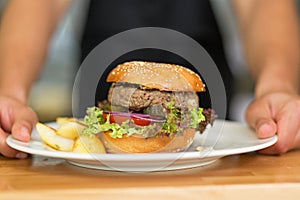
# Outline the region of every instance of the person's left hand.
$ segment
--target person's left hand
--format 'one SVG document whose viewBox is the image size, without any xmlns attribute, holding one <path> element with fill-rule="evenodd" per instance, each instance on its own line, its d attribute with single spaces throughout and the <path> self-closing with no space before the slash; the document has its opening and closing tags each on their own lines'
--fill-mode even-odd
<svg viewBox="0 0 300 200">
<path fill-rule="evenodd" d="M 259 138 L 265 138 L 270 137 L 276 134 L 278 135 L 278 139 L 277 143 L 267 148 L 260 151 L 260 153 L 271 154 L 281 154 L 293 149 L 300 147 L 300 97 L 297 95 L 292 95 L 285 93 L 270 93 L 265 95 L 260 98 L 255 99 L 248 107 L 246 113 L 246 119 L 249 125 L 256 130 L 257 134 Z"/>
</svg>

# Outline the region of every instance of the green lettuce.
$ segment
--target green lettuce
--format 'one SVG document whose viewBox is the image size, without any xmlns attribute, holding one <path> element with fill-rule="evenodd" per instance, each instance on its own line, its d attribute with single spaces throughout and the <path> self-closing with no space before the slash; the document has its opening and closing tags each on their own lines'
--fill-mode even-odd
<svg viewBox="0 0 300 200">
<path fill-rule="evenodd" d="M 197 109 L 193 108 L 194 109 L 189 110 L 188 119 L 189 123 L 182 122 L 181 116 L 185 113 L 174 106 L 174 102 L 170 102 L 168 105 L 168 113 L 166 121 L 162 124 L 154 123 L 147 126 L 140 126 L 136 125 L 129 119 L 125 121 L 120 124 L 116 123 L 110 123 L 110 115 L 107 115 L 105 121 L 103 114 L 103 110 L 98 107 L 91 107 L 87 108 L 86 116 L 84 117 L 84 121 L 87 126 L 82 132 L 81 134 L 91 135 L 95 135 L 101 132 L 110 131 L 110 136 L 113 138 L 122 138 L 124 134 L 128 137 L 134 134 L 142 135 L 145 137 L 152 137 L 157 135 L 157 133 L 164 133 L 168 135 L 171 135 L 182 132 L 183 128 L 193 128 L 198 129 L 201 122 L 206 120 L 202 108 Z"/>
<path fill-rule="evenodd" d="M 129 119 L 125 121 L 120 124 L 116 123 L 110 123 L 110 115 L 107 115 L 106 120 L 104 120 L 103 114 L 103 110 L 97 107 L 91 107 L 87 109 L 87 114 L 84 118 L 84 121 L 87 126 L 88 127 L 84 129 L 81 134 L 92 135 L 98 134 L 98 133 L 107 131 L 111 131 L 109 135 L 113 138 L 122 138 L 124 134 L 128 137 L 134 134 L 137 134 L 142 135 L 146 137 L 150 134 L 148 133 L 156 130 L 157 124 L 151 124 L 148 126 L 138 126 L 133 124 L 130 119 Z"/>
<path fill-rule="evenodd" d="M 203 121 L 207 120 L 206 119 L 203 113 L 203 108 L 198 108 L 198 110 L 194 108 L 193 109 L 192 108 L 190 112 L 191 120 L 191 124 L 190 124 L 192 128 L 198 128 L 200 123 Z"/>
<path fill-rule="evenodd" d="M 181 112 L 181 111 L 174 106 L 174 102 L 172 101 L 168 103 L 168 109 L 169 113 L 168 113 L 166 121 L 163 125 L 163 129 L 166 133 L 173 134 L 178 132 L 179 130 L 180 132 L 180 127 L 178 125 L 180 120 Z"/>
<path fill-rule="evenodd" d="M 192 128 L 199 129 L 199 126 L 201 122 L 206 120 L 206 118 L 204 114 L 203 113 L 203 108 L 197 108 L 199 109 L 193 108 L 186 111 L 180 110 L 174 106 L 174 102 L 172 100 L 168 105 L 168 111 L 169 111 L 166 122 L 163 125 L 163 130 L 167 133 L 171 134 L 171 135 L 182 132 L 185 128 Z"/>
</svg>

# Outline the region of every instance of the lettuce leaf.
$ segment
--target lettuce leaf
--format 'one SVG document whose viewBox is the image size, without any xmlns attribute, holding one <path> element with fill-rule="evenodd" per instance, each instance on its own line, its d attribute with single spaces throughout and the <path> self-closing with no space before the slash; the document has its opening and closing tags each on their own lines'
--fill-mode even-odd
<svg viewBox="0 0 300 200">
<path fill-rule="evenodd" d="M 168 133 L 172 135 L 180 131 L 180 127 L 178 125 L 180 122 L 181 111 L 174 106 L 174 102 L 172 101 L 168 103 L 168 113 L 166 121 L 163 125 L 163 128 L 164 132 Z"/>
<path fill-rule="evenodd" d="M 191 124 L 190 124 L 192 128 L 198 128 L 201 122 L 205 121 L 206 119 L 206 118 L 203 113 L 203 108 L 198 108 L 198 110 L 194 108 L 190 111 L 191 119 Z"/>
<path fill-rule="evenodd" d="M 95 107 L 91 107 L 87 109 L 87 114 L 84 118 L 84 121 L 87 126 L 88 127 L 84 129 L 81 134 L 92 135 L 98 134 L 98 133 L 107 131 L 111 131 L 109 135 L 113 138 L 122 138 L 124 134 L 128 137 L 134 134 L 144 135 L 142 136 L 147 137 L 152 134 L 152 135 L 156 135 L 153 133 L 159 132 L 160 130 L 159 126 L 155 123 L 151 124 L 148 126 L 142 126 L 134 125 L 131 121 L 130 119 L 129 119 L 125 121 L 120 124 L 116 123 L 110 123 L 110 115 L 107 115 L 106 119 L 105 121 L 103 115 L 103 111 L 101 108 Z"/>
<path fill-rule="evenodd" d="M 187 111 L 188 113 L 188 119 L 189 123 L 182 123 L 181 118 L 184 112 L 174 106 L 174 102 L 170 102 L 168 105 L 168 113 L 166 121 L 162 124 L 156 123 L 151 124 L 147 126 L 140 126 L 136 125 L 129 119 L 125 121 L 120 124 L 116 123 L 110 123 L 110 115 L 106 115 L 106 121 L 103 116 L 103 110 L 98 107 L 91 107 L 87 108 L 86 116 L 84 117 L 84 121 L 87 126 L 81 134 L 90 135 L 95 135 L 101 132 L 110 131 L 110 136 L 113 138 L 121 138 L 125 135 L 128 137 L 134 134 L 144 135 L 142 136 L 146 137 L 150 137 L 157 136 L 158 133 L 163 133 L 169 135 L 173 135 L 177 133 L 181 133 L 183 129 L 188 128 L 192 128 L 199 129 L 199 124 L 207 119 L 203 113 L 203 108 L 198 109 L 194 108 Z"/>
</svg>

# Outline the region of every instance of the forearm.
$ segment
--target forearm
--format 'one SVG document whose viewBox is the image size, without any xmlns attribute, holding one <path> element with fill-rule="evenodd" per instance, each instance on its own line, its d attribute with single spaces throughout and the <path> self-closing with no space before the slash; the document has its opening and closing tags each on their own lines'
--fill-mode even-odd
<svg viewBox="0 0 300 200">
<path fill-rule="evenodd" d="M 238 0 L 234 1 L 239 19 L 246 54 L 249 67 L 256 81 L 256 96 L 259 97 L 271 92 L 286 92 L 294 94 L 297 94 L 299 90 L 299 45 L 299 25 L 297 19 L 297 15 L 295 2 L 290 0 Z M 242 6 L 246 5 L 241 3 L 248 3 L 247 8 Z"/>
<path fill-rule="evenodd" d="M 56 1 L 42 0 L 25 0 L 10 0 L 6 8 L 1 22 L 0 33 L 0 93 L 14 97 L 23 102 L 26 102 L 31 86 L 38 75 L 45 59 L 50 39 L 53 32 L 58 22 L 60 17 L 65 9 L 68 1 L 60 0 Z"/>
</svg>

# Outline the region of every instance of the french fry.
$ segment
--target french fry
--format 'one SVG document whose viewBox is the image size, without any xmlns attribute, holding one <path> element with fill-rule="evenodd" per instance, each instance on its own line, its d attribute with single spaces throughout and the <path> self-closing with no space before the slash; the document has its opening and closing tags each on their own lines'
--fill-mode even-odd
<svg viewBox="0 0 300 200">
<path fill-rule="evenodd" d="M 67 138 L 75 140 L 85 127 L 85 125 L 84 124 L 79 122 L 80 121 L 71 121 L 64 123 L 57 129 L 56 133 L 61 136 Z"/>
<path fill-rule="evenodd" d="M 64 151 L 72 151 L 74 144 L 74 140 L 63 137 L 56 134 L 56 130 L 44 124 L 38 122 L 36 125 L 37 132 L 38 132 L 41 137 L 43 142 L 44 142 L 51 147 L 57 150 Z"/>
<path fill-rule="evenodd" d="M 75 140 L 74 149 L 73 147 L 73 152 L 82 153 L 93 153 L 102 154 L 106 153 L 105 148 L 100 140 L 96 136 L 92 136 L 84 135 L 79 137 Z"/>
<path fill-rule="evenodd" d="M 56 121 L 59 126 L 59 127 L 67 123 L 71 122 L 75 122 L 77 120 L 75 118 L 65 117 L 58 117 L 57 116 Z"/>
</svg>

